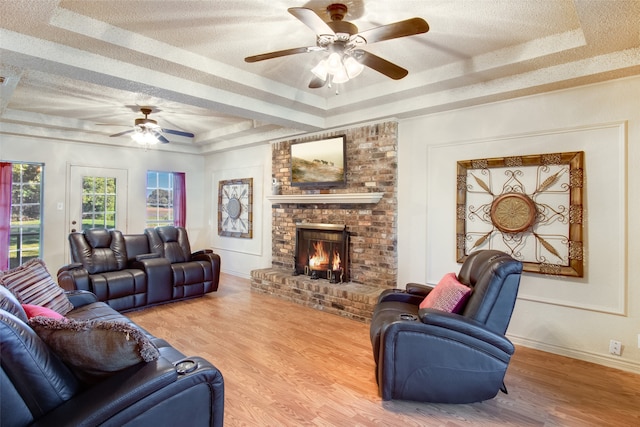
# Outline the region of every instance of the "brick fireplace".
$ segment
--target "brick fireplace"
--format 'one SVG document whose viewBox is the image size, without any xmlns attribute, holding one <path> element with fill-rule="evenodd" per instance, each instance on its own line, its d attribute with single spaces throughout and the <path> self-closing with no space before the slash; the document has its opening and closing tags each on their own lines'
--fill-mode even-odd
<svg viewBox="0 0 640 427">
<path fill-rule="evenodd" d="M 272 268 L 251 271 L 251 286 L 254 291 L 266 293 L 309 306 L 363 321 L 369 321 L 374 304 L 381 290 L 396 287 L 397 267 L 396 243 L 397 227 L 397 122 L 386 122 L 272 144 L 272 169 L 274 178 L 281 184 L 281 194 L 272 198 Z M 346 133 L 347 186 L 340 188 L 303 188 L 291 186 L 291 166 L 290 147 L 292 143 L 328 138 Z M 317 278 L 311 278 L 311 266 L 305 274 L 309 253 L 296 257 L 298 232 L 313 229 L 313 224 L 321 224 L 335 228 L 336 234 L 346 233 L 348 244 L 340 256 L 347 278 L 342 282 L 332 283 L 326 269 L 318 269 Z M 325 237 L 317 239 L 333 247 L 336 236 Z M 381 195 L 377 198 L 366 197 L 373 194 Z M 306 248 L 307 252 L 314 251 L 313 246 Z"/>
</svg>

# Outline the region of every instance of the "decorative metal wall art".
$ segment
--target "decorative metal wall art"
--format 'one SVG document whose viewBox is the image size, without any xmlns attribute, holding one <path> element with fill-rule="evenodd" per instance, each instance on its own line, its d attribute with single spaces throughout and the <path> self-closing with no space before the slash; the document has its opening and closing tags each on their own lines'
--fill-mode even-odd
<svg viewBox="0 0 640 427">
<path fill-rule="evenodd" d="M 558 153 L 458 161 L 457 169 L 456 245 L 458 262 L 463 262 L 468 254 L 479 249 L 499 249 L 523 262 L 525 271 L 545 274 L 583 277 L 584 263 L 583 224 L 584 152 Z"/>
<path fill-rule="evenodd" d="M 253 178 L 247 178 L 243 179 L 238 179 L 219 181 L 218 202 L 218 235 L 223 236 L 252 239 L 253 224 Z"/>
</svg>

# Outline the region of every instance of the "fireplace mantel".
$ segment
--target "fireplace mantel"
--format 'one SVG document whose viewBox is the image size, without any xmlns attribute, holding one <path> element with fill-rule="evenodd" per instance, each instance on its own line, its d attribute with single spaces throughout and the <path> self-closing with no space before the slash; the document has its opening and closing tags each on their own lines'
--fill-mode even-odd
<svg viewBox="0 0 640 427">
<path fill-rule="evenodd" d="M 373 193 L 358 193 L 324 194 L 306 194 L 284 195 L 269 195 L 265 197 L 273 203 L 307 204 L 307 203 L 330 204 L 374 204 L 379 202 L 384 194 L 383 192 L 377 192 Z"/>
</svg>

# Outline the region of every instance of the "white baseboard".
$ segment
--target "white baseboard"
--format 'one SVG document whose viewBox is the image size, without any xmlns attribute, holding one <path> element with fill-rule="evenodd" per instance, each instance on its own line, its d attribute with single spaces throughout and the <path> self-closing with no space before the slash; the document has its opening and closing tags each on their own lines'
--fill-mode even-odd
<svg viewBox="0 0 640 427">
<path fill-rule="evenodd" d="M 238 277 L 246 279 L 251 279 L 250 273 L 248 274 L 245 272 L 236 271 L 224 269 L 221 268 L 221 273 L 222 273 Z"/>
<path fill-rule="evenodd" d="M 597 364 L 630 372 L 640 374 L 640 362 L 636 362 L 622 359 L 618 356 L 608 355 L 584 351 L 580 351 L 564 347 L 552 345 L 545 343 L 507 334 L 508 337 L 514 344 L 555 354 L 572 358 Z"/>
</svg>

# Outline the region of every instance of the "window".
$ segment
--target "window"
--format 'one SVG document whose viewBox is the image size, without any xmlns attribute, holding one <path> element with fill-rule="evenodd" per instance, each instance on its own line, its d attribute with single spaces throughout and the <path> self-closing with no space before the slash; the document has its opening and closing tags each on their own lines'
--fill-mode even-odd
<svg viewBox="0 0 640 427">
<path fill-rule="evenodd" d="M 147 227 L 152 227 L 169 225 L 184 226 L 185 208 L 184 173 L 152 171 L 147 171 L 146 200 L 146 223 Z"/>
<path fill-rule="evenodd" d="M 9 262 L 7 267 L 14 268 L 33 258 L 41 257 L 42 237 L 42 200 L 43 196 L 42 183 L 44 165 L 39 163 L 2 163 L 3 168 L 11 168 L 11 203 L 9 224 L 8 251 L 0 251 L 5 252 Z M 0 260 L 3 266 L 7 265 L 6 259 Z M 2 222 L 6 225 L 7 219 L 3 215 Z M 8 179 L 8 174 L 3 174 L 3 182 L 5 175 Z"/>
</svg>

